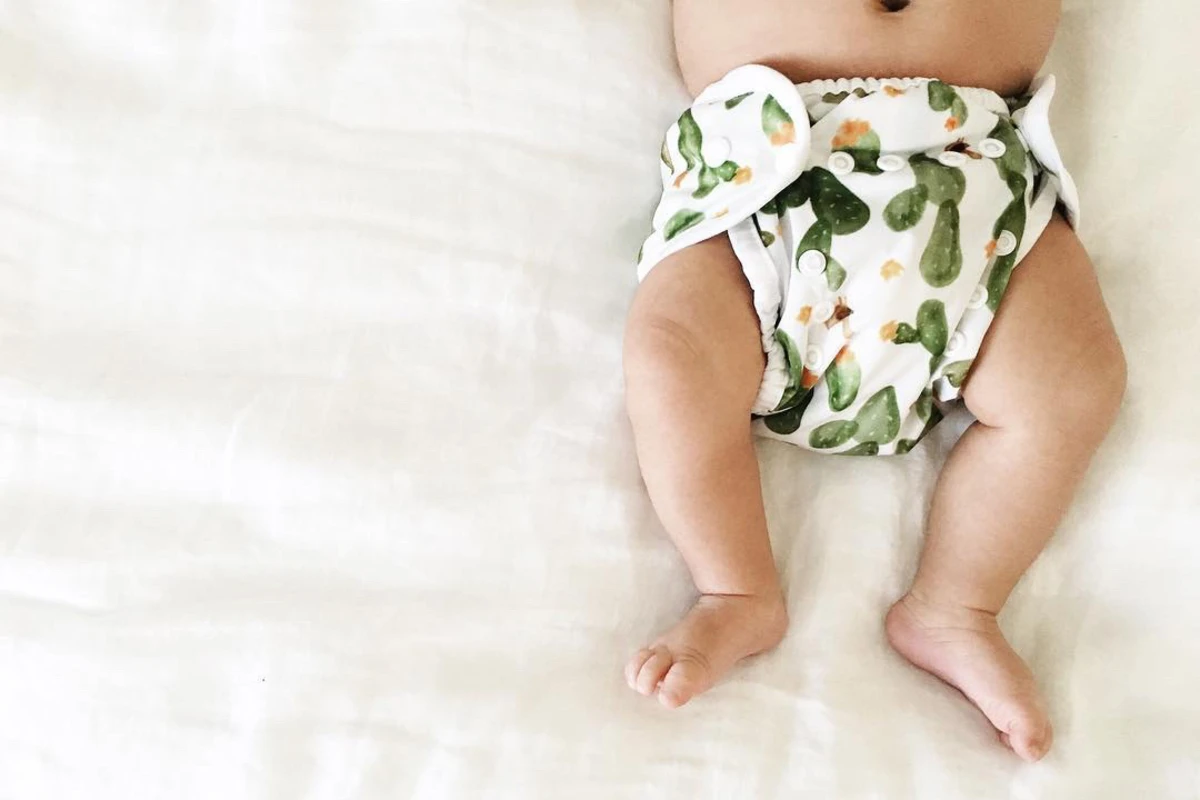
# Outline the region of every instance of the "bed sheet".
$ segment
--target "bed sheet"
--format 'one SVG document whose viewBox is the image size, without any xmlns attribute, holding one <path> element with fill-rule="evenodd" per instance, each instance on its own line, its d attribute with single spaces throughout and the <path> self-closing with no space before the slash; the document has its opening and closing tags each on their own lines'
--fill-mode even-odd
<svg viewBox="0 0 1200 800">
<path fill-rule="evenodd" d="M 526 0 L 206 0 L 12 0 L 0 4 L 0 799 L 258 798 L 1055 798 L 1200 798 L 1200 464 L 1197 163 L 1189 148 L 1200 118 L 1187 70 L 1200 18 L 1196 3 L 1069 2 L 1050 68 L 1061 78 L 1056 127 L 1085 199 L 1083 230 L 1132 364 L 1128 403 L 1060 533 L 1019 589 L 1001 622 L 1039 677 L 1059 732 L 1055 752 L 1038 766 L 1019 765 L 961 696 L 893 655 L 880 620 L 915 568 L 925 504 L 954 425 L 902 460 L 829 460 L 770 442 L 761 446 L 769 520 L 793 620 L 785 644 L 675 714 L 628 692 L 619 671 L 627 655 L 687 607 L 689 578 L 654 517 L 639 480 L 621 401 L 620 340 L 638 249 L 655 199 L 659 137 L 687 100 L 672 62 L 667 2 Z"/>
</svg>

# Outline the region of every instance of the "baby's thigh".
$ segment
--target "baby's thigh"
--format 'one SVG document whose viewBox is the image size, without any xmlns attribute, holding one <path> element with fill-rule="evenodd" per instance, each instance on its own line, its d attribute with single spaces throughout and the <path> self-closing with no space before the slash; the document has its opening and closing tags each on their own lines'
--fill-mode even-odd
<svg viewBox="0 0 1200 800">
<path fill-rule="evenodd" d="M 1003 427 L 1040 419 L 1064 427 L 1114 412 L 1124 390 L 1125 372 L 1124 358 L 1090 259 L 1071 227 L 1057 215 L 1022 262 L 1017 266 L 962 392 L 969 410 L 984 424 Z"/>
<path fill-rule="evenodd" d="M 726 235 L 721 235 L 681 250 L 656 265 L 639 286 L 626 326 L 625 357 L 627 371 L 640 365 L 652 372 L 685 361 L 718 374 L 723 384 L 753 399 L 762 378 L 765 360 L 762 345 L 760 321 L 754 308 L 752 292 Z"/>
</svg>

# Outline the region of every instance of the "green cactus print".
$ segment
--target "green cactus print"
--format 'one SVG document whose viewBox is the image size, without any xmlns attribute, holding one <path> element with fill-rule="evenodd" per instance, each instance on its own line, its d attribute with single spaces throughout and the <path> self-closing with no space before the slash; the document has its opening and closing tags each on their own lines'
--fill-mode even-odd
<svg viewBox="0 0 1200 800">
<path fill-rule="evenodd" d="M 966 189 L 966 176 L 960 168 L 943 165 L 938 161 L 919 152 L 910 157 L 909 162 L 918 183 L 926 189 L 928 201 L 937 206 L 950 201 L 957 205 L 961 201 Z"/>
<path fill-rule="evenodd" d="M 915 154 L 908 161 L 917 180 L 917 185 L 895 195 L 883 209 L 883 221 L 894 231 L 908 230 L 918 223 L 925 212 L 925 202 L 937 205 L 937 217 L 924 251 L 920 256 L 920 274 L 931 287 L 941 288 L 953 283 L 962 270 L 962 247 L 959 238 L 959 203 L 967 187 L 966 175 L 957 167 L 950 167 L 923 154 Z"/>
<path fill-rule="evenodd" d="M 764 423 L 769 430 L 780 435 L 790 435 L 796 432 L 801 426 L 803 416 L 809 405 L 813 396 L 812 391 L 802 396 L 796 406 L 785 411 L 773 414 L 764 418 Z"/>
<path fill-rule="evenodd" d="M 1014 199 L 1006 208 L 993 227 L 993 239 L 998 238 L 1003 230 L 1007 230 L 1016 238 L 1016 246 L 1010 254 L 996 258 L 987 280 L 987 289 L 988 293 L 987 306 L 993 313 L 997 310 L 1015 267 L 1025 229 L 1027 212 L 1024 196 Z"/>
<path fill-rule="evenodd" d="M 917 328 L 919 340 L 924 348 L 934 356 L 941 356 L 945 349 L 948 341 L 948 326 L 944 303 L 933 298 L 922 303 L 918 310 L 917 319 Z"/>
<path fill-rule="evenodd" d="M 947 286 L 959 276 L 962 265 L 958 204 L 965 193 L 966 179 L 961 169 L 947 166 L 922 154 L 915 154 L 909 160 L 917 182 L 915 186 L 896 194 L 884 209 L 884 221 L 893 230 L 898 232 L 910 229 L 918 223 L 923 216 L 926 202 L 938 206 L 937 218 L 920 262 L 920 271 L 927 284 L 937 288 Z"/>
<path fill-rule="evenodd" d="M 732 180 L 740 168 L 738 164 L 728 160 L 714 168 L 704 161 L 702 154 L 703 134 L 690 109 L 680 117 L 678 124 L 679 129 L 678 148 L 686 163 L 688 173 L 699 167 L 698 187 L 691 197 L 697 199 L 704 199 L 722 182 Z"/>
<path fill-rule="evenodd" d="M 846 187 L 829 171 L 821 167 L 816 167 L 811 172 L 811 198 L 813 211 L 818 220 L 829 226 L 834 235 L 847 235 L 858 231 L 866 225 L 870 217 L 870 209 L 865 203 Z"/>
<path fill-rule="evenodd" d="M 1023 194 L 1025 186 L 1024 175 L 1025 169 L 1028 162 L 1028 155 L 1014 127 L 1009 119 L 1001 118 L 987 136 L 1001 142 L 1005 145 L 1005 151 L 1003 155 L 993 160 L 1002 179 L 1006 181 L 1014 191 L 1014 195 Z M 1010 176 L 1022 176 L 1020 192 L 1016 191 Z"/>
<path fill-rule="evenodd" d="M 678 142 L 678 149 L 686 163 L 688 171 L 692 171 L 703 163 L 701 152 L 703 134 L 690 109 L 683 113 L 678 122 L 679 133 Z"/>
<path fill-rule="evenodd" d="M 950 385 L 956 389 L 961 387 L 973 363 L 973 360 L 963 360 L 951 363 L 944 368 L 942 377 L 946 378 Z"/>
<path fill-rule="evenodd" d="M 952 283 L 960 273 L 963 259 L 960 240 L 960 228 L 958 207 L 954 202 L 946 201 L 940 205 L 933 229 L 920 261 L 920 271 L 927 284 L 936 288 L 944 287 Z"/>
<path fill-rule="evenodd" d="M 914 405 L 914 410 L 920 420 L 926 421 L 929 419 L 932 408 L 932 392 L 931 388 L 927 386 L 921 393 Z"/>
<path fill-rule="evenodd" d="M 833 235 L 845 235 L 856 232 L 866 225 L 870 216 L 869 207 L 827 170 L 818 167 L 807 172 L 785 192 L 792 191 L 792 198 L 776 198 L 775 210 L 790 207 L 795 199 L 806 199 L 811 202 L 813 211 L 817 219 L 800 240 L 796 253 L 797 264 L 801 254 L 812 249 L 820 251 L 826 258 L 825 278 L 830 289 L 835 291 L 842 286 L 847 276 L 846 270 L 832 255 L 831 248 Z"/>
<path fill-rule="evenodd" d="M 893 343 L 898 345 L 914 343 L 919 343 L 931 354 L 930 367 L 931 374 L 945 350 L 949 336 L 948 325 L 944 304 L 935 298 L 922 303 L 918 310 L 915 326 L 902 322 L 898 324 L 895 335 L 892 339 Z"/>
<path fill-rule="evenodd" d="M 853 404 L 858 394 L 862 378 L 862 369 L 853 356 L 838 358 L 825 374 L 829 390 L 829 407 L 835 411 L 843 411 Z"/>
<path fill-rule="evenodd" d="M 670 241 L 680 233 L 698 224 L 704 220 L 706 215 L 702 212 L 688 209 L 681 209 L 670 218 L 665 225 L 663 231 L 664 241 Z"/>
<path fill-rule="evenodd" d="M 883 170 L 877 165 L 881 152 L 881 142 L 877 132 L 871 130 L 859 137 L 854 145 L 848 145 L 834 148 L 835 152 L 845 152 L 851 155 L 855 163 L 854 171 L 875 175 L 881 174 Z"/>
<path fill-rule="evenodd" d="M 895 450 L 896 454 L 901 455 L 910 452 L 943 418 L 943 413 L 935 406 L 929 405 L 925 414 L 921 417 L 926 423 L 921 431 L 915 438 L 903 439 L 898 442 Z M 928 389 L 922 394 L 922 398 L 927 397 Z"/>
<path fill-rule="evenodd" d="M 859 427 L 858 423 L 853 420 L 833 420 L 819 426 L 810 433 L 809 444 L 813 449 L 830 449 L 843 445 L 852 439 L 857 432 Z"/>
<path fill-rule="evenodd" d="M 726 110 L 731 110 L 737 107 L 742 101 L 751 96 L 752 92 L 747 92 L 729 99 L 725 101 L 724 106 Z"/>
<path fill-rule="evenodd" d="M 792 407 L 800 395 L 808 390 L 803 387 L 803 357 L 793 339 L 783 329 L 776 329 L 775 338 L 784 350 L 789 372 L 788 382 L 780 401 L 776 407 L 776 411 L 786 410 Z"/>
<path fill-rule="evenodd" d="M 1020 244 L 1023 239 L 1026 224 L 1027 208 L 1025 193 L 1029 183 L 1024 174 L 1029 161 L 1029 155 L 1018 136 L 1014 127 L 1008 119 L 1000 119 L 988 136 L 1003 142 L 1006 148 L 1002 156 L 994 160 L 999 174 L 1012 192 L 1013 200 L 1004 210 L 993 227 L 993 239 L 998 238 L 1003 230 L 1007 230 L 1017 239 L 1017 248 L 1007 255 L 997 257 L 988 276 L 987 283 L 988 296 L 987 306 L 994 313 L 997 309 L 1016 265 Z"/>
<path fill-rule="evenodd" d="M 870 217 L 869 207 L 826 169 L 818 167 L 804 173 L 771 201 L 760 209 L 761 213 L 782 216 L 787 210 L 801 207 L 810 201 L 817 220 L 804 235 L 797 248 L 796 257 L 810 249 L 820 250 L 826 258 L 826 279 L 831 290 L 840 289 L 847 275 L 846 270 L 831 254 L 832 237 L 856 232 L 866 225 Z"/>
<path fill-rule="evenodd" d="M 866 89 L 859 87 L 852 91 L 832 92 L 824 93 L 821 98 L 824 103 L 836 105 L 842 102 L 852 95 L 859 98 L 865 98 L 868 93 Z"/>
<path fill-rule="evenodd" d="M 684 114 L 661 148 L 661 160 L 676 189 L 658 234 L 648 242 L 685 245 L 727 213 L 740 218 L 774 179 L 796 178 L 749 218 L 769 258 L 784 267 L 790 254 L 795 264 L 810 249 L 824 254 L 824 279 L 805 278 L 805 300 L 788 294 L 784 327 L 812 325 L 845 335 L 852 344 L 821 371 L 803 367 L 804 334 L 774 333 L 786 361 L 786 381 L 775 409 L 762 416 L 764 430 L 826 452 L 856 455 L 910 452 L 942 418 L 934 388 L 961 390 L 970 380 L 973 352 L 945 354 L 965 295 L 981 280 L 988 287 L 987 306 L 995 312 L 1016 264 L 1017 254 L 997 255 L 997 240 L 1016 237 L 1019 250 L 1026 230 L 1031 191 L 1048 179 L 1029 153 L 1012 120 L 971 108 L 971 123 L 995 122 L 987 137 L 1005 145 L 1001 154 L 974 143 L 986 128 L 968 131 L 968 94 L 939 80 L 908 87 L 909 100 L 880 100 L 880 117 L 873 117 L 873 101 L 856 102 L 854 96 L 873 96 L 865 90 L 831 93 L 823 99 L 855 109 L 816 144 L 816 162 L 786 176 L 772 169 L 771 148 L 805 140 L 803 112 L 784 95 L 734 91 L 698 111 Z M 905 101 L 934 128 L 925 148 L 900 150 L 912 172 L 877 179 L 880 157 L 903 119 L 888 116 Z M 737 155 L 756 147 L 755 176 L 732 161 L 706 163 L 717 135 L 737 138 Z M 825 167 L 826 145 L 853 158 L 855 176 L 842 178 Z M 956 139 L 947 149 L 963 154 L 957 167 L 943 164 L 933 148 Z M 913 346 L 888 358 L 887 342 Z M 878 303 L 857 300 L 859 291 L 893 295 L 876 296 Z M 977 213 L 984 208 L 983 226 L 959 216 Z M 834 308 L 834 315 L 808 313 L 827 302 Z M 986 215 L 993 215 L 992 242 L 986 245 Z M 809 119 L 829 110 L 813 105 Z M 742 130 L 748 124 L 750 139 L 743 148 Z M 990 161 L 1008 192 L 994 181 Z M 949 302 L 947 287 L 962 287 Z M 810 304 L 793 320 L 799 302 Z M 928 360 L 929 373 L 918 374 Z M 871 228 L 873 215 L 883 221 Z"/>
<path fill-rule="evenodd" d="M 892 441 L 899 433 L 901 422 L 896 393 L 894 386 L 888 386 L 875 394 L 863 404 L 855 418 L 857 429 L 852 437 L 861 442 L 871 442 L 882 445 Z"/>
<path fill-rule="evenodd" d="M 875 394 L 863 404 L 853 420 L 833 420 L 817 427 L 809 435 L 809 445 L 815 449 L 830 449 L 841 446 L 853 439 L 859 441 L 859 445 L 846 452 L 853 455 L 877 454 L 880 446 L 889 443 L 898 435 L 901 423 L 895 388 L 888 385 Z"/>
<path fill-rule="evenodd" d="M 798 266 L 800 256 L 806 251 L 815 249 L 821 252 L 826 258 L 825 276 L 829 288 L 834 291 L 839 290 L 847 277 L 847 273 L 843 266 L 830 254 L 833 232 L 830 225 L 818 219 L 806 232 L 797 246 L 796 255 L 796 262 Z"/>
<path fill-rule="evenodd" d="M 873 442 L 864 442 L 857 445 L 850 449 L 837 454 L 847 456 L 874 456 L 879 454 L 880 448 L 878 443 Z"/>
<path fill-rule="evenodd" d="M 909 229 L 916 225 L 923 216 L 928 197 L 928 190 L 924 184 L 919 183 L 913 187 L 897 194 L 886 206 L 883 213 L 885 223 L 894 231 L 901 232 Z"/>
<path fill-rule="evenodd" d="M 764 101 L 761 114 L 761 121 L 763 133 L 767 136 L 773 146 L 780 146 L 794 142 L 795 138 L 795 127 L 793 118 L 789 115 L 772 95 L 768 95 Z"/>
<path fill-rule="evenodd" d="M 777 216 L 781 216 L 788 210 L 802 207 L 810 199 L 811 173 L 805 171 L 794 181 L 774 198 L 760 209 L 760 212 Z"/>
<path fill-rule="evenodd" d="M 950 118 L 946 121 L 946 130 L 954 130 L 962 127 L 968 116 L 968 110 L 965 103 L 952 86 L 938 80 L 932 80 L 928 85 L 928 98 L 930 107 L 936 111 L 950 111 Z"/>
</svg>

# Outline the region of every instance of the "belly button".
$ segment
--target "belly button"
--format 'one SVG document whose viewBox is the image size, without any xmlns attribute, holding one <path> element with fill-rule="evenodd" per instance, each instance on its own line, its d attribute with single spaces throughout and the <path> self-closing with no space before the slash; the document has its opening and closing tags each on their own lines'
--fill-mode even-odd
<svg viewBox="0 0 1200 800">
<path fill-rule="evenodd" d="M 889 12 L 897 12 L 903 10 L 909 5 L 911 0 L 879 0 L 884 9 Z"/>
</svg>

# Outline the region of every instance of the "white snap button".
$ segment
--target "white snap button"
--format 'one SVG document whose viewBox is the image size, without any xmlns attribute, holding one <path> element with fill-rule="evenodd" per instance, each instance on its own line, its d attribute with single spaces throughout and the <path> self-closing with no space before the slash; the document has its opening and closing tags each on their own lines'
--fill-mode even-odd
<svg viewBox="0 0 1200 800">
<path fill-rule="evenodd" d="M 978 147 L 979 152 L 985 156 L 994 159 L 999 158 L 1005 154 L 1007 148 L 1003 142 L 994 138 L 986 138 L 979 142 Z"/>
<path fill-rule="evenodd" d="M 955 332 L 949 339 L 945 351 L 946 355 L 951 355 L 962 350 L 966 342 L 965 336 L 960 332 Z"/>
<path fill-rule="evenodd" d="M 829 171 L 836 175 L 845 175 L 851 173 L 855 167 L 855 163 L 854 159 L 849 153 L 842 151 L 838 151 L 831 154 L 828 159 L 827 164 Z"/>
<path fill-rule="evenodd" d="M 705 162 L 710 166 L 718 166 L 724 163 L 728 158 L 731 152 L 731 145 L 728 139 L 717 136 L 706 138 L 701 149 L 701 154 Z"/>
<path fill-rule="evenodd" d="M 989 296 L 987 290 L 984 286 L 980 285 L 975 288 L 968 302 L 968 308 L 973 309 L 979 309 L 985 305 Z"/>
<path fill-rule="evenodd" d="M 1002 230 L 997 239 L 995 253 L 1000 256 L 1006 256 L 1014 252 L 1017 247 L 1017 240 L 1015 235 L 1009 230 Z"/>
<path fill-rule="evenodd" d="M 819 302 L 813 309 L 812 316 L 816 322 L 823 323 L 827 321 L 833 316 L 834 310 L 834 306 L 827 301 Z"/>
<path fill-rule="evenodd" d="M 945 166 L 950 167 L 961 167 L 967 162 L 968 158 L 965 154 L 955 151 L 943 151 L 938 156 L 938 161 Z"/>
<path fill-rule="evenodd" d="M 807 347 L 804 362 L 804 366 L 811 370 L 815 370 L 820 367 L 823 355 L 821 348 L 815 345 Z"/>
<path fill-rule="evenodd" d="M 820 250 L 810 249 L 799 255 L 798 262 L 798 267 L 801 273 L 807 276 L 814 276 L 821 275 L 825 270 L 827 261 L 825 256 Z"/>
<path fill-rule="evenodd" d="M 893 154 L 888 154 L 880 157 L 877 161 L 877 166 L 880 170 L 891 172 L 903 169 L 907 162 L 900 156 Z"/>
</svg>

